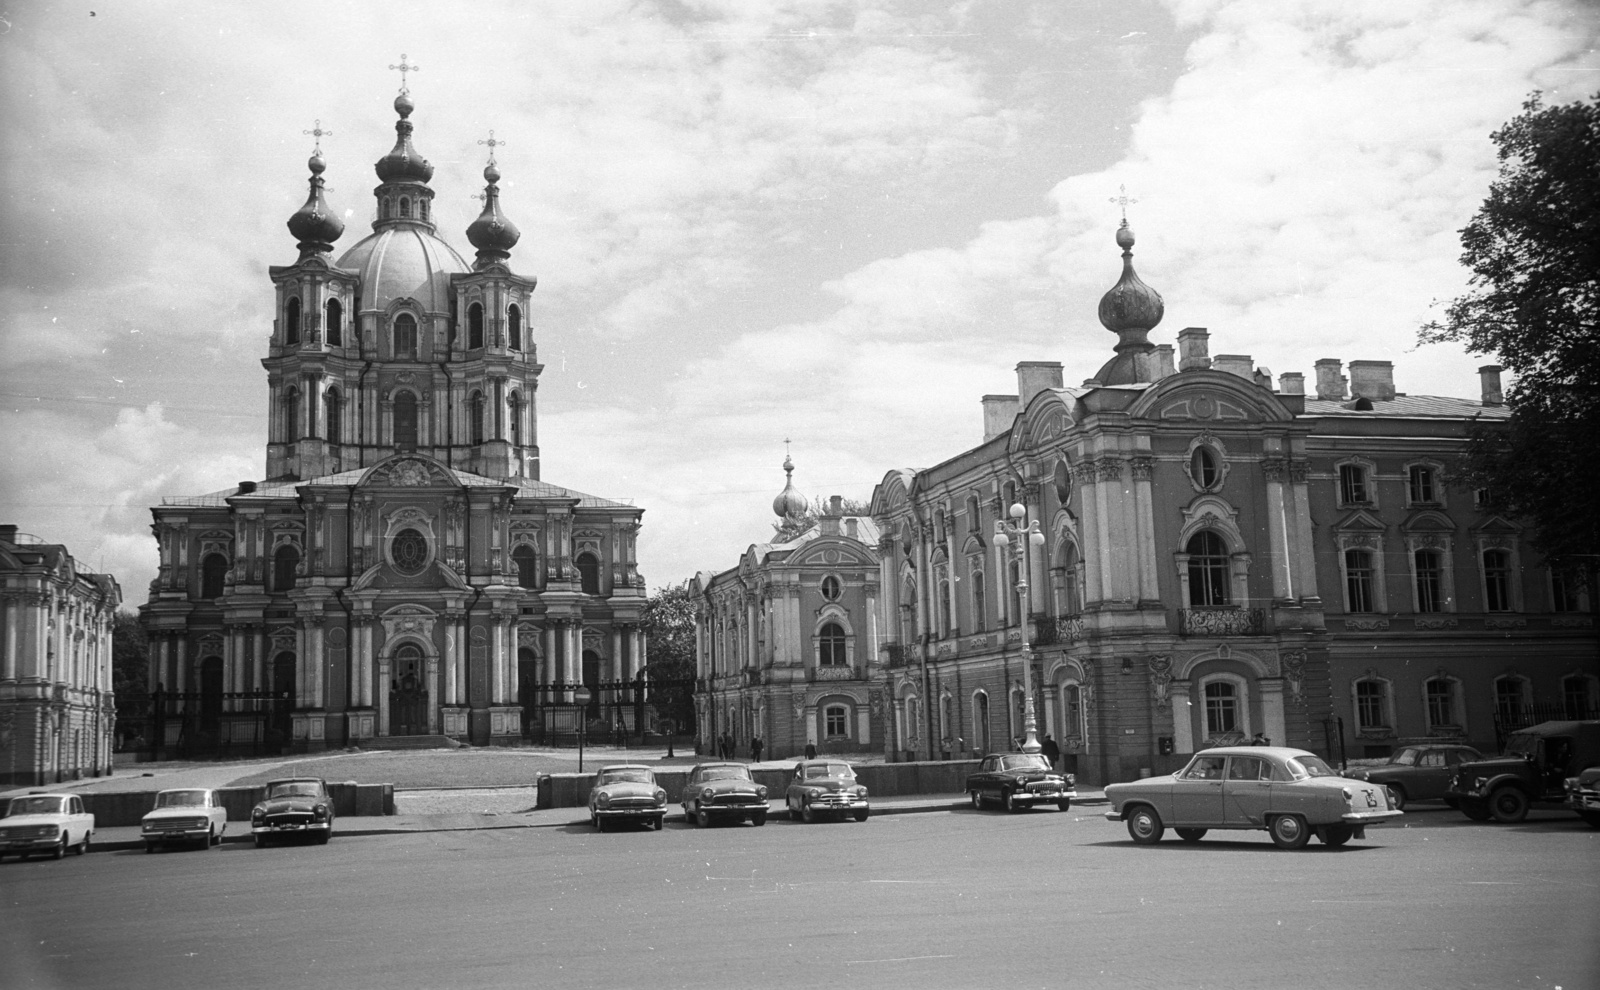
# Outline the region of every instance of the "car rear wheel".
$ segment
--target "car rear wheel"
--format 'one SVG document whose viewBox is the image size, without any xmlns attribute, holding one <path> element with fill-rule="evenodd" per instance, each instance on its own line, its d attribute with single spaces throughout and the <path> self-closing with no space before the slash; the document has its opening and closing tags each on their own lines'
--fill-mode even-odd
<svg viewBox="0 0 1600 990">
<path fill-rule="evenodd" d="M 1134 842 L 1141 844 L 1155 844 L 1162 838 L 1165 828 L 1158 813 L 1150 806 L 1140 805 L 1127 813 L 1127 829 Z"/>
<path fill-rule="evenodd" d="M 1527 816 L 1529 804 L 1527 796 L 1516 787 L 1506 786 L 1494 791 L 1490 796 L 1488 804 L 1491 815 L 1496 822 L 1506 824 L 1521 823 Z"/>
<path fill-rule="evenodd" d="M 1387 785 L 1390 803 L 1395 810 L 1404 810 L 1407 802 L 1407 793 L 1401 785 L 1395 784 Z"/>
<path fill-rule="evenodd" d="M 76 848 L 76 854 L 81 856 L 85 854 L 90 850 L 91 838 L 91 832 L 86 831 L 82 840 Z"/>
<path fill-rule="evenodd" d="M 1318 834 L 1321 842 L 1326 846 L 1335 847 L 1343 846 L 1353 838 L 1355 833 L 1355 827 L 1346 825 L 1329 825 L 1322 828 Z"/>
<path fill-rule="evenodd" d="M 1177 828 L 1175 830 L 1180 839 L 1186 843 L 1198 843 L 1208 831 L 1204 828 Z"/>
<path fill-rule="evenodd" d="M 1459 799 L 1459 810 L 1473 821 L 1486 821 L 1492 816 L 1486 802 L 1474 799 Z"/>
<path fill-rule="evenodd" d="M 767 818 L 767 812 L 763 811 L 759 811 L 752 814 L 750 820 L 752 825 L 756 827 L 764 826 Z"/>
<path fill-rule="evenodd" d="M 145 852 L 148 854 L 153 854 L 156 849 L 157 843 L 153 841 L 147 841 L 145 844 Z"/>
<path fill-rule="evenodd" d="M 1278 847 L 1286 849 L 1301 849 L 1308 843 L 1311 833 L 1303 818 L 1297 815 L 1284 814 L 1274 817 L 1269 824 L 1269 832 L 1274 842 Z"/>
<path fill-rule="evenodd" d="M 972 808 L 976 810 L 981 810 L 984 806 L 984 801 L 979 791 L 973 789 L 970 793 L 970 800 Z"/>
</svg>

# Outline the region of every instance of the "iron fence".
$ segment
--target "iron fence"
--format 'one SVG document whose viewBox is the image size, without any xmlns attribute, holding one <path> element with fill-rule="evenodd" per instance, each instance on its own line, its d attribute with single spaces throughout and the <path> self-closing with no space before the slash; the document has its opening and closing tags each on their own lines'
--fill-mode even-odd
<svg viewBox="0 0 1600 990">
<path fill-rule="evenodd" d="M 117 727 L 119 751 L 144 753 L 150 760 L 243 758 L 284 753 L 290 744 L 293 700 L 289 692 L 256 691 L 240 692 L 185 692 L 158 690 L 149 694 L 141 712 L 119 712 Z"/>
<path fill-rule="evenodd" d="M 1549 721 L 1584 720 L 1600 720 L 1600 708 L 1564 702 L 1548 702 L 1516 706 L 1507 705 L 1498 707 L 1494 714 L 1494 728 L 1497 747 L 1503 751 L 1508 737 L 1516 731 Z"/>
</svg>

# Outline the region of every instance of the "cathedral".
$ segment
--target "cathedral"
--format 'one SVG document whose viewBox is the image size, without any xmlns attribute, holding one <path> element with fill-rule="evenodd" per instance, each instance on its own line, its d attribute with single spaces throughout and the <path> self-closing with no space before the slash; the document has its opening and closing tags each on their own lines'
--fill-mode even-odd
<svg viewBox="0 0 1600 990">
<path fill-rule="evenodd" d="M 646 662 L 640 615 L 646 594 L 635 556 L 642 509 L 542 481 L 535 396 L 540 372 L 531 309 L 536 280 L 511 269 L 519 229 L 502 213 L 492 135 L 481 214 L 464 231 L 476 254 L 470 263 L 440 236 L 433 219 L 433 168 L 413 145 L 415 104 L 404 86 L 396 100 L 395 147 L 376 162 L 372 233 L 335 256 L 344 224 L 325 201 L 320 127 L 305 204 L 287 220 L 299 252 L 292 264 L 270 267 L 277 311 L 263 361 L 270 399 L 265 478 L 206 495 L 167 498 L 153 510 L 160 570 L 140 615 L 150 641 L 150 685 L 161 692 L 156 744 L 315 750 L 420 734 L 485 746 L 572 729 L 579 714 L 571 693 L 580 683 L 591 688 L 588 716 L 619 723 L 635 709 L 626 689 Z"/>
</svg>

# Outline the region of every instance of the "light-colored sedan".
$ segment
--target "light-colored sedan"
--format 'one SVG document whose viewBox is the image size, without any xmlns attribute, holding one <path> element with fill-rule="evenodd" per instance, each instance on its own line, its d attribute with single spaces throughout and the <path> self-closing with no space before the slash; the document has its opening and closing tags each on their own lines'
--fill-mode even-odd
<svg viewBox="0 0 1600 990">
<path fill-rule="evenodd" d="M 94 815 L 86 812 L 80 796 L 72 794 L 36 793 L 11 798 L 4 817 L 0 819 L 0 858 L 13 853 L 24 859 L 34 852 L 46 852 L 59 860 L 69 848 L 80 854 L 88 852 L 95 827 Z"/>
<path fill-rule="evenodd" d="M 606 831 L 613 822 L 643 822 L 656 830 L 662 829 L 666 812 L 667 794 L 657 782 L 650 766 L 622 764 L 602 767 L 598 772 L 588 802 L 591 823 L 597 830 Z"/>
<path fill-rule="evenodd" d="M 1211 829 L 1265 829 L 1280 848 L 1302 849 L 1314 833 L 1325 845 L 1338 846 L 1364 836 L 1365 826 L 1399 818 L 1403 812 L 1391 806 L 1385 786 L 1339 776 L 1317 755 L 1293 748 L 1244 746 L 1209 749 L 1196 754 L 1185 768 L 1173 774 L 1108 785 L 1104 791 L 1113 808 L 1105 818 L 1126 823 L 1131 837 L 1139 844 L 1156 844 L 1170 825 L 1184 842 L 1197 842 Z"/>
<path fill-rule="evenodd" d="M 177 842 L 199 844 L 204 850 L 222 842 L 227 826 L 227 813 L 214 790 L 201 788 L 162 790 L 156 796 L 154 809 L 141 818 L 141 835 L 146 844 L 146 853 L 153 852 L 160 844 Z"/>
<path fill-rule="evenodd" d="M 769 810 L 766 787 L 755 782 L 748 767 L 744 764 L 724 762 L 696 765 L 690 772 L 683 791 L 681 804 L 686 820 L 704 828 L 723 819 L 747 819 L 755 826 L 764 826 Z"/>
</svg>

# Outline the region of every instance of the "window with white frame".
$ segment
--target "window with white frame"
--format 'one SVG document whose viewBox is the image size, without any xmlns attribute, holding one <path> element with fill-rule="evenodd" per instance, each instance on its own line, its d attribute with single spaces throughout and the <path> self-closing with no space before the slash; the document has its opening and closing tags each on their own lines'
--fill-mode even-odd
<svg viewBox="0 0 1600 990">
<path fill-rule="evenodd" d="M 841 667 L 847 665 L 846 635 L 839 623 L 829 622 L 823 625 L 818 634 L 818 662 L 821 667 Z"/>
<path fill-rule="evenodd" d="M 1452 679 L 1444 677 L 1434 677 L 1425 682 L 1424 688 L 1426 720 L 1429 729 L 1451 728 L 1456 727 L 1456 682 Z"/>
<path fill-rule="evenodd" d="M 1413 566 L 1415 583 L 1416 609 L 1419 613 L 1432 613 L 1443 611 L 1443 555 L 1438 549 L 1424 548 L 1413 552 Z"/>
<path fill-rule="evenodd" d="M 1585 612 L 1589 611 L 1588 600 L 1588 590 L 1582 574 L 1576 568 L 1551 568 L 1550 575 L 1552 612 Z"/>
<path fill-rule="evenodd" d="M 824 727 L 825 735 L 830 738 L 839 738 L 846 737 L 848 733 L 848 709 L 843 705 L 828 705 L 824 711 Z"/>
<path fill-rule="evenodd" d="M 1346 610 L 1352 613 L 1366 613 L 1375 611 L 1375 577 L 1374 554 L 1367 549 L 1347 549 L 1344 554 L 1346 577 Z"/>
<path fill-rule="evenodd" d="M 979 690 L 973 697 L 973 745 L 976 750 L 985 753 L 990 751 L 990 722 L 989 701 L 987 693 Z"/>
<path fill-rule="evenodd" d="M 1414 505 L 1430 505 L 1439 503 L 1437 470 L 1432 466 L 1424 464 L 1413 464 L 1408 467 L 1408 502 Z"/>
<path fill-rule="evenodd" d="M 1063 686 L 1062 694 L 1064 737 L 1071 738 L 1081 738 L 1083 734 L 1083 716 L 1081 687 L 1076 683 L 1069 683 Z"/>
<path fill-rule="evenodd" d="M 1512 597 L 1512 565 L 1510 551 L 1499 548 L 1494 548 L 1483 551 L 1482 562 L 1485 597 L 1485 607 L 1487 611 L 1500 612 L 1513 610 Z"/>
<path fill-rule="evenodd" d="M 1190 460 L 1190 476 L 1195 486 L 1202 491 L 1210 491 L 1216 487 L 1220 479 L 1219 461 L 1216 453 L 1210 446 L 1202 444 L 1193 449 Z"/>
<path fill-rule="evenodd" d="M 1202 530 L 1194 535 L 1187 543 L 1189 588 L 1189 605 L 1193 608 L 1221 606 L 1229 604 L 1229 558 L 1226 544 L 1221 536 L 1212 530 Z"/>
<path fill-rule="evenodd" d="M 1339 465 L 1339 500 L 1342 505 L 1367 505 L 1372 501 L 1367 467 L 1360 464 L 1348 463 Z"/>
<path fill-rule="evenodd" d="M 1243 724 L 1241 713 L 1242 697 L 1238 686 L 1232 680 L 1213 680 L 1205 683 L 1203 692 L 1207 733 L 1210 738 L 1228 733 L 1241 732 Z"/>
<path fill-rule="evenodd" d="M 841 597 L 842 591 L 841 584 L 837 576 L 829 575 L 823 578 L 820 585 L 820 591 L 824 599 L 830 602 L 836 601 Z"/>
<path fill-rule="evenodd" d="M 1390 727 L 1388 686 L 1387 682 L 1376 678 L 1366 678 L 1355 682 L 1355 712 L 1358 731 L 1385 729 Z"/>
</svg>

